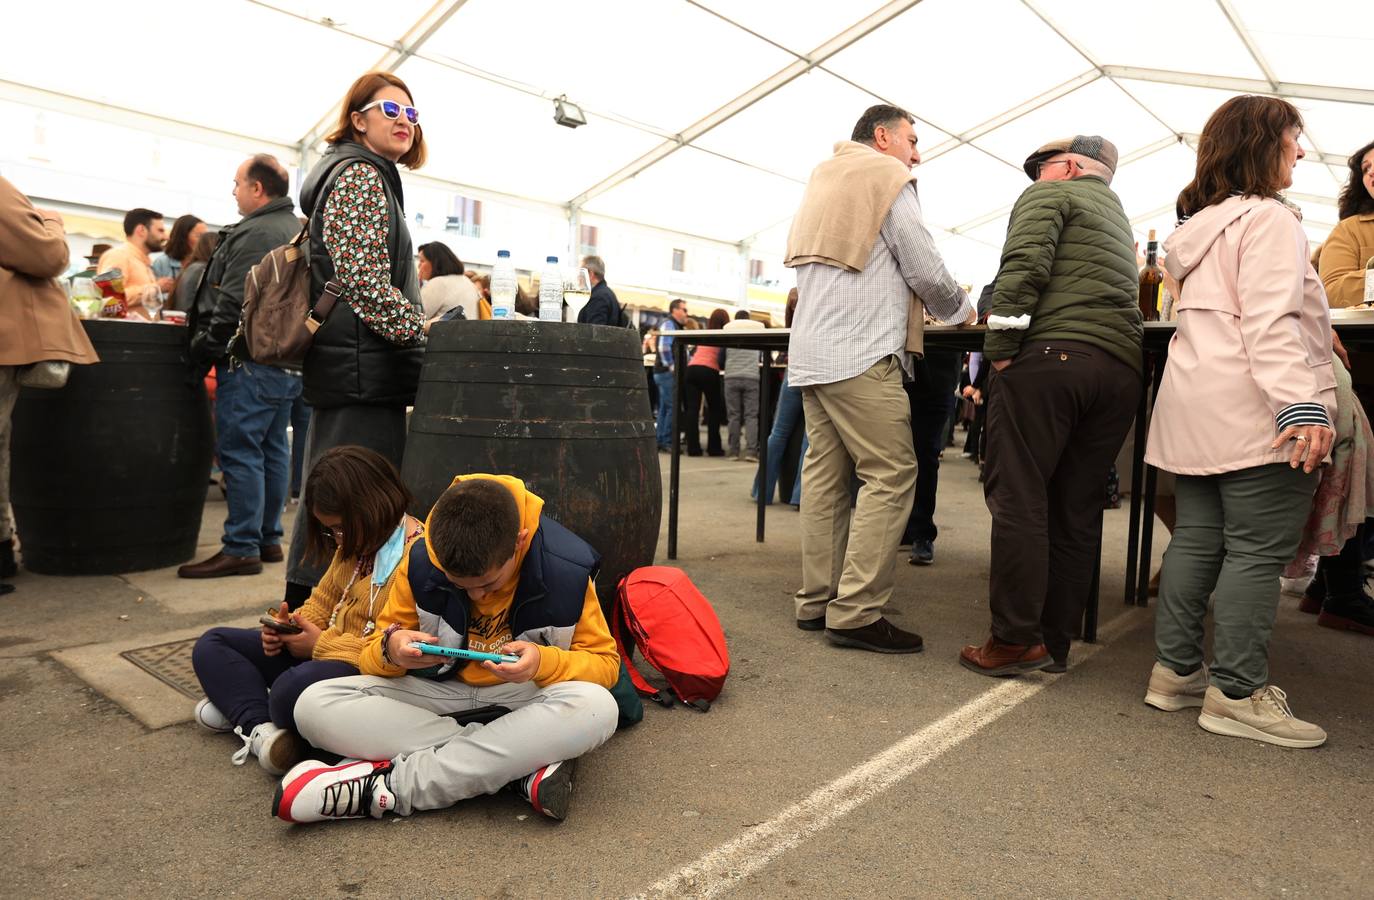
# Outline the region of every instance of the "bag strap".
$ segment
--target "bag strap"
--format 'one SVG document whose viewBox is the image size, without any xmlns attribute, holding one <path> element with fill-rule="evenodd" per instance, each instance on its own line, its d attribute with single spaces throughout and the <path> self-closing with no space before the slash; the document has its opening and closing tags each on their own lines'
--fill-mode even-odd
<svg viewBox="0 0 1374 900">
<path fill-rule="evenodd" d="M 612 633 L 622 660 L 625 664 L 631 681 L 638 693 L 666 707 L 671 707 L 675 701 L 670 692 L 659 690 L 650 685 L 636 666 L 627 647 L 625 632 L 630 630 L 628 626 L 628 616 L 624 599 L 627 576 L 621 579 L 618 585 L 616 602 L 612 614 Z"/>
<path fill-rule="evenodd" d="M 313 335 L 325 322 L 341 297 L 343 290 L 341 283 L 335 280 L 331 280 L 325 283 L 323 292 L 320 297 L 308 312 L 304 324 L 308 331 Z"/>
</svg>

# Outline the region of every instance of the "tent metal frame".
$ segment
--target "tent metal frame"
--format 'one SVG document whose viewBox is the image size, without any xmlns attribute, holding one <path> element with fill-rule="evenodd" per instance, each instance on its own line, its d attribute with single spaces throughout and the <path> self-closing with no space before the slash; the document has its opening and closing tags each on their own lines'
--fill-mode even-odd
<svg viewBox="0 0 1374 900">
<path fill-rule="evenodd" d="M 683 1 L 795 57 L 792 62 L 675 134 L 604 110 L 586 109 L 587 115 L 612 121 L 661 138 L 662 142 L 635 160 L 611 172 L 564 203 L 521 197 L 441 178 L 418 176 L 425 183 L 474 195 L 514 201 L 533 207 L 561 209 L 568 219 L 574 241 L 582 213 L 616 221 L 585 206 L 687 146 L 797 183 L 795 178 L 700 147 L 697 140 L 810 71 L 819 69 L 882 101 L 882 95 L 823 66 L 828 59 L 920 4 L 923 0 L 892 0 L 803 55 L 727 17 L 699 0 Z M 1087 71 L 962 132 L 942 128 L 950 137 L 922 155 L 928 161 L 963 146 L 971 146 L 1018 170 L 1019 163 L 988 153 L 973 142 L 992 131 L 1105 77 L 1172 133 L 1171 137 L 1123 155 L 1123 164 L 1181 142 L 1195 149 L 1196 135 L 1176 132 L 1131 92 L 1126 82 L 1148 82 L 1374 106 L 1374 90 L 1279 81 L 1230 0 L 1214 0 L 1264 77 L 1255 79 L 1108 64 L 1096 59 L 1032 0 L 1020 2 L 1088 63 Z M 185 122 L 94 101 L 71 94 L 0 80 L 0 98 L 173 138 L 236 148 L 249 152 L 273 151 L 305 169 L 338 113 L 337 103 L 323 113 L 300 139 L 292 143 Z M 394 72 L 409 59 L 418 59 L 551 101 L 554 92 L 474 67 L 449 57 L 424 51 L 427 43 L 465 4 L 468 0 L 436 0 L 396 42 L 381 41 L 333 21 L 312 18 L 263 0 L 245 0 L 260 7 L 348 35 L 383 50 L 374 68 Z M 653 229 L 744 249 L 775 224 L 734 241 L 692 234 L 658 226 Z M 1008 206 L 943 230 L 970 239 L 968 232 L 1007 213 Z M 1314 145 L 1308 159 L 1341 168 L 1347 161 Z"/>
</svg>

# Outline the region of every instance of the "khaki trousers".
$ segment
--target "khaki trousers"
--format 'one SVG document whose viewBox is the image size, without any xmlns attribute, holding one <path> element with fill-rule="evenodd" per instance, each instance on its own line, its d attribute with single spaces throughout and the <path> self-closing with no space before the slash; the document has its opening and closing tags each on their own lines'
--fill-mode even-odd
<svg viewBox="0 0 1374 900">
<path fill-rule="evenodd" d="M 910 427 L 910 406 L 903 388 L 902 368 L 896 356 L 887 356 L 859 375 L 838 383 L 801 388 L 809 444 L 803 466 L 804 495 L 801 510 L 802 588 L 796 595 L 796 616 L 803 620 L 825 616 L 828 629 L 860 628 L 879 619 L 892 594 L 898 545 L 912 507 L 917 470 Z M 863 482 L 850 522 L 850 486 L 852 473 Z"/>
</svg>

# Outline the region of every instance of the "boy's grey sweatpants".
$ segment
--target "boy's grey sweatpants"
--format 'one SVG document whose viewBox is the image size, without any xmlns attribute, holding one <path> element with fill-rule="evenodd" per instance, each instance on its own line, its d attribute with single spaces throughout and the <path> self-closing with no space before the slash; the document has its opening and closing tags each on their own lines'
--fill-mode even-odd
<svg viewBox="0 0 1374 900">
<path fill-rule="evenodd" d="M 406 816 L 415 810 L 444 808 L 470 797 L 491 793 L 551 762 L 576 758 L 604 743 L 616 730 L 619 708 L 607 689 L 587 682 L 563 682 L 540 688 L 532 682 L 475 687 L 456 680 L 440 681 L 412 676 L 397 677 L 357 676 L 320 681 L 303 692 L 294 709 L 298 732 L 313 745 L 356 759 L 394 761 L 388 781 L 397 799 L 396 813 Z M 513 711 L 487 724 L 460 725 L 448 715 L 489 706 L 505 706 Z"/>
</svg>

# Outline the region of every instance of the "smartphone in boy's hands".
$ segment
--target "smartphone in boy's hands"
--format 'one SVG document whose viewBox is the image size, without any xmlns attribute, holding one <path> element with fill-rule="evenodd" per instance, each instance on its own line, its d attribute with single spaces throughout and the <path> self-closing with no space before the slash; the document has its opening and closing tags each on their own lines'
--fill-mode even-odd
<svg viewBox="0 0 1374 900">
<path fill-rule="evenodd" d="M 521 659 L 520 655 L 510 654 L 497 654 L 443 646 L 424 642 L 412 642 L 409 646 L 427 655 L 442 656 L 458 659 L 474 661 L 489 661 L 495 663 L 518 663 Z"/>
</svg>

